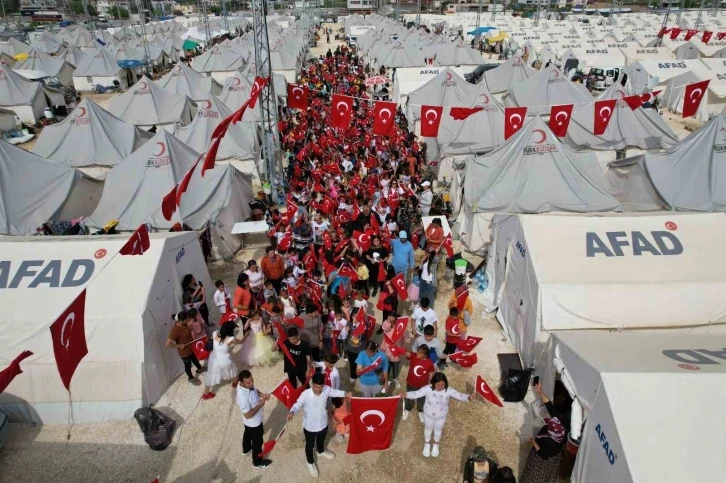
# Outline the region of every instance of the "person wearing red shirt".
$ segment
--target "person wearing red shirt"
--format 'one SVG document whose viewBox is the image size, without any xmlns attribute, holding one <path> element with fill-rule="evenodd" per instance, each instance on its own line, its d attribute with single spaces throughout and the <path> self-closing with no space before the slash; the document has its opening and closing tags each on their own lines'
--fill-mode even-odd
<svg viewBox="0 0 726 483">
<path fill-rule="evenodd" d="M 434 364 L 429 357 L 429 347 L 425 344 L 420 345 L 415 353 L 410 352 L 405 355 L 409 360 L 409 368 L 406 380 L 407 391 L 414 391 L 420 389 L 429 385 L 431 378 L 435 372 Z M 415 399 L 405 399 L 402 419 L 406 420 L 414 405 L 414 401 L 418 411 L 419 419 L 423 422 L 424 417 L 423 413 L 424 407 L 425 397 Z"/>
<path fill-rule="evenodd" d="M 262 271 L 266 278 L 272 282 L 275 289 L 278 293 L 282 287 L 282 281 L 285 267 L 283 258 L 277 254 L 274 248 L 271 246 L 267 248 L 267 255 L 262 260 L 260 265 Z"/>
<path fill-rule="evenodd" d="M 449 309 L 449 315 L 445 323 L 446 337 L 445 341 L 446 341 L 445 347 L 443 353 L 449 355 L 457 351 L 457 345 L 461 340 L 461 332 L 459 324 L 459 312 L 456 306 Z"/>
<path fill-rule="evenodd" d="M 238 274 L 237 285 L 233 297 L 232 308 L 237 314 L 245 318 L 249 316 L 251 309 L 254 309 L 252 295 L 249 286 L 249 277 L 245 272 Z"/>
</svg>

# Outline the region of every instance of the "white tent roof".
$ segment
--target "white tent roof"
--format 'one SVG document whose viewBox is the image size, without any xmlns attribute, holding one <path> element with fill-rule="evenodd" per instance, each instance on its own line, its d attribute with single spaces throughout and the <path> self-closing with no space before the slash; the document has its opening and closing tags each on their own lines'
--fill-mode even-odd
<svg viewBox="0 0 726 483">
<path fill-rule="evenodd" d="M 592 97 L 589 91 L 581 84 L 571 82 L 566 77 L 555 65 L 551 65 L 543 69 L 536 75 L 528 80 L 510 88 L 505 96 L 504 101 L 506 106 L 524 106 L 528 107 L 527 115 L 533 115 L 549 112 L 549 106 L 556 105 L 585 103 L 592 102 Z"/>
<path fill-rule="evenodd" d="M 205 98 L 210 94 L 218 95 L 221 91 L 221 86 L 215 79 L 210 76 L 203 76 L 182 62 L 178 62 L 173 69 L 155 82 L 162 88 L 169 92 L 187 96 L 193 100 L 197 101 Z"/>
<path fill-rule="evenodd" d="M 185 126 L 191 122 L 196 107 L 192 100 L 185 95 L 172 94 L 160 87 L 146 76 L 142 76 L 140 80 L 124 93 L 118 95 L 111 100 L 109 106 L 109 112 L 129 123 L 141 126 L 148 126 L 180 123 Z"/>
<path fill-rule="evenodd" d="M 102 46 L 98 45 L 95 49 L 85 52 L 87 55 L 81 59 L 73 73 L 74 77 L 98 76 L 107 77 L 112 77 L 117 75 L 123 69 L 118 65 L 118 60 L 109 50 Z"/>
<path fill-rule="evenodd" d="M 192 63 L 192 68 L 198 72 L 209 72 L 232 71 L 244 69 L 245 64 L 241 55 L 221 45 L 216 45 L 194 59 Z"/>
<path fill-rule="evenodd" d="M 404 102 L 408 95 L 434 78 L 447 68 L 459 77 L 463 77 L 463 70 L 459 67 L 441 67 L 425 66 L 422 67 L 398 68 L 393 82 L 393 100 L 396 102 Z"/>
<path fill-rule="evenodd" d="M 637 61 L 628 67 L 626 71 L 628 75 L 628 82 L 631 87 L 631 91 L 635 93 L 642 93 L 651 79 L 657 76 L 659 88 L 665 86 L 666 82 L 673 77 L 692 70 L 694 65 L 700 65 L 699 60 L 656 61 L 658 60 Z"/>
<path fill-rule="evenodd" d="M 251 79 L 240 72 L 235 72 L 233 76 L 226 78 L 221 93 L 218 97 L 231 111 L 236 111 L 249 99 L 254 79 Z M 255 121 L 260 119 L 260 112 L 258 107 L 250 109 L 246 109 L 242 119 L 244 121 Z"/>
<path fill-rule="evenodd" d="M 95 423 L 109 421 L 129 421 L 136 409 L 156 402 L 176 377 L 183 373 L 183 364 L 175 349 L 166 348 L 165 343 L 173 324 L 170 315 L 182 309 L 180 284 L 184 274 L 191 273 L 203 283 L 210 298 L 214 289 L 208 274 L 196 232 L 150 234 L 151 246 L 143 256 L 114 256 L 128 239 L 128 235 L 81 237 L 0 237 L 0 250 L 11 274 L 19 272 L 29 260 L 40 260 L 43 265 L 20 279 L 17 287 L 6 287 L 3 280 L 0 301 L 3 306 L 3 336 L 0 340 L 0 368 L 5 368 L 21 350 L 30 350 L 35 354 L 22 363 L 23 375 L 15 379 L 0 396 L 0 411 L 8 415 L 11 421 L 68 424 L 68 394 L 58 375 L 49 327 L 83 289 L 87 288 L 84 322 L 88 353 L 77 368 L 71 384 L 75 423 Z M 41 283 L 31 288 L 34 280 Z"/>
<path fill-rule="evenodd" d="M 726 441 L 723 437 L 724 430 L 722 401 L 726 398 L 726 366 L 720 356 L 726 346 L 726 338 L 723 334 L 609 333 L 593 333 L 589 330 L 554 333 L 550 346 L 550 370 L 543 377 L 553 375 L 552 360 L 556 358 L 564 365 L 564 375 L 578 399 L 589 410 L 572 478 L 573 483 L 616 481 L 620 483 L 653 483 L 667 481 L 714 481 L 726 473 Z M 689 461 L 687 465 L 663 464 L 664 461 Z M 674 417 L 674 407 L 679 415 Z"/>
<path fill-rule="evenodd" d="M 496 93 L 505 92 L 513 86 L 522 83 L 535 75 L 538 72 L 526 65 L 517 53 L 503 64 L 491 70 L 484 72 L 479 82 L 485 84 L 489 91 Z"/>
</svg>

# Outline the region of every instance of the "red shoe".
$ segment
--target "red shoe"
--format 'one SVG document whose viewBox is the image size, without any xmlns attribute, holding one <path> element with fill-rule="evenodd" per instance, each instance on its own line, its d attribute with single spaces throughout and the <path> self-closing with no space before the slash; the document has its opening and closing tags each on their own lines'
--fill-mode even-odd
<svg viewBox="0 0 726 483">
<path fill-rule="evenodd" d="M 215 393 L 207 392 L 209 393 L 205 393 L 202 395 L 202 399 L 206 400 L 213 399 L 216 395 Z"/>
</svg>

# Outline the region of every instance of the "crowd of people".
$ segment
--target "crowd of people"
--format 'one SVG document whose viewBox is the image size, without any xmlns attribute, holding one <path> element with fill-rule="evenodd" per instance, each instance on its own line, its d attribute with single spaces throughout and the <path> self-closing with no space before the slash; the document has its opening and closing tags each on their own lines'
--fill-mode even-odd
<svg viewBox="0 0 726 483">
<path fill-rule="evenodd" d="M 250 260 L 238 277 L 233 291 L 217 280 L 213 303 L 221 315 L 220 328 L 213 331 L 207 348 L 212 350 L 203 369 L 190 347 L 211 323 L 203 286 L 190 275 L 184 278 L 185 310 L 179 313 L 166 346 L 177 349 L 192 383 L 204 372 L 204 399 L 215 398 L 214 388 L 228 380 L 234 382 L 245 428 L 242 451 L 251 455 L 254 468 L 267 468 L 272 462 L 262 454 L 264 406 L 271 396 L 256 389 L 250 368 L 279 363 L 293 389 L 305 387 L 289 412 L 288 421 L 302 412 L 306 458 L 310 475 L 319 476 L 318 458 L 331 459 L 336 455 L 324 446 L 330 423 L 334 426 L 337 441 L 346 441 L 350 428 L 346 421 L 350 396 L 400 395 L 404 400 L 403 422 L 415 407 L 424 429 L 423 456 L 438 458 L 451 398 L 466 403 L 472 396 L 451 388 L 445 374 L 452 354 L 472 323 L 473 309 L 466 284 L 458 286 L 447 303 L 445 320 L 440 324 L 435 307 L 440 260 L 448 257 L 442 216 L 425 223 L 431 209 L 431 184 L 422 175 L 426 152 L 415 136 L 407 131 L 405 117 L 398 110 L 393 136 L 372 135 L 372 107 L 365 83 L 369 69 L 354 51 L 342 45 L 329 55 L 312 60 L 300 74 L 300 81 L 310 89 L 309 110 L 281 109 L 280 126 L 283 147 L 287 153 L 289 193 L 283 210 L 266 199 L 270 244 L 261 260 Z M 482 447 L 476 447 L 464 468 L 464 482 L 516 482 L 510 468 L 499 468 Z M 350 127 L 344 134 L 329 126 L 331 92 L 355 97 L 354 117 Z M 545 440 L 536 440 L 535 456 L 542 458 L 551 448 Z M 403 319 L 409 328 L 400 339 L 393 336 Z M 409 361 L 403 392 L 401 383 L 404 361 Z M 416 263 L 416 251 L 423 255 L 422 262 Z"/>
</svg>

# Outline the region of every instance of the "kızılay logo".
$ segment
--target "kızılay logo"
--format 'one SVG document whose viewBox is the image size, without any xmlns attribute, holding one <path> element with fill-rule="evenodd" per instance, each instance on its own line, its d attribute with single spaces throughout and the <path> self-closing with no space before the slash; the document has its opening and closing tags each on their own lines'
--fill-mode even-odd
<svg viewBox="0 0 726 483">
<path fill-rule="evenodd" d="M 648 254 L 655 256 L 671 256 L 683 254 L 684 249 L 683 244 L 674 232 L 679 228 L 673 221 L 666 221 L 665 228 L 669 231 L 656 230 L 648 232 L 636 231 L 627 232 L 623 231 L 612 231 L 601 234 L 594 232 L 586 232 L 586 256 L 591 258 L 599 256 L 612 257 L 620 257 L 629 255 L 636 256 L 642 256 Z M 631 247 L 626 252 L 625 247 Z"/>
<path fill-rule="evenodd" d="M 170 158 L 167 153 L 167 145 L 163 142 L 157 142 L 155 146 L 158 146 L 158 152 L 155 152 L 152 157 L 147 160 L 146 167 L 158 167 L 170 164 Z"/>
<path fill-rule="evenodd" d="M 533 138 L 534 146 L 527 146 L 523 148 L 523 155 L 542 154 L 557 151 L 557 146 L 554 144 L 545 144 L 547 139 L 547 135 L 544 130 L 540 129 L 535 129 L 533 132 Z"/>
<path fill-rule="evenodd" d="M 70 123 L 78 125 L 86 125 L 90 123 L 90 119 L 87 116 L 87 109 L 78 105 L 76 116 L 71 118 Z"/>
</svg>

